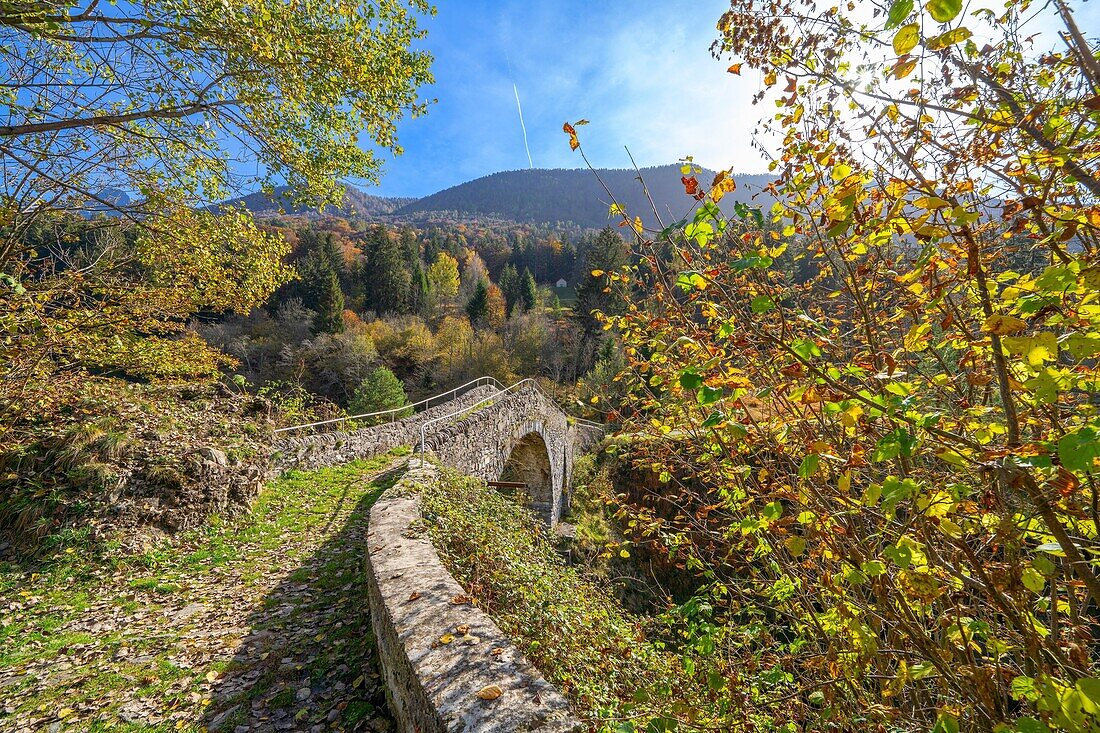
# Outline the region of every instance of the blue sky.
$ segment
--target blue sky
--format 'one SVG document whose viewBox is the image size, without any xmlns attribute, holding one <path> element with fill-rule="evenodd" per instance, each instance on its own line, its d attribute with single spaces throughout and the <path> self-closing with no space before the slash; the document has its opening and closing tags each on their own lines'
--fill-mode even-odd
<svg viewBox="0 0 1100 733">
<path fill-rule="evenodd" d="M 422 90 L 424 98 L 438 98 L 426 117 L 401 123 L 398 135 L 406 153 L 386 163 L 381 184 L 369 192 L 395 196 L 422 196 L 493 172 L 528 167 L 512 83 L 518 88 L 535 167 L 581 167 L 580 156 L 569 150 L 562 122 L 587 118 L 591 124 L 580 130 L 586 152 L 597 167 L 628 167 L 627 145 L 640 166 L 668 163 L 688 155 L 710 167 L 760 173 L 767 164 L 749 143 L 754 121 L 768 111 L 749 102 L 761 83 L 755 73 L 740 78 L 725 72 L 728 64 L 713 60 L 708 49 L 717 35 L 715 24 L 729 3 L 724 0 L 665 0 L 661 2 L 578 0 L 547 2 L 484 0 L 438 0 L 438 15 L 425 21 L 429 36 L 420 44 L 434 55 L 435 85 Z"/>
<path fill-rule="evenodd" d="M 439 98 L 425 117 L 400 123 L 399 137 L 406 153 L 386 162 L 380 187 L 365 189 L 372 193 L 393 196 L 422 196 L 490 173 L 528 167 L 512 83 L 520 94 L 533 163 L 537 167 L 582 167 L 580 156 L 569 150 L 561 123 L 585 118 L 591 122 L 579 132 L 590 159 L 596 167 L 628 167 L 627 145 L 640 167 L 670 163 L 689 155 L 704 166 L 742 173 L 766 172 L 767 160 L 750 143 L 757 120 L 775 111 L 768 102 L 753 107 L 750 100 L 762 85 L 760 74 L 747 68 L 741 77 L 726 73 L 730 60 L 718 61 L 709 54 L 717 34 L 715 23 L 730 4 L 722 0 L 437 0 L 438 15 L 423 22 L 429 34 L 420 45 L 434 55 L 435 85 L 422 90 L 424 98 Z M 1091 37 L 1100 25 L 1100 2 L 1071 1 L 1079 26 Z M 1059 45 L 1049 9 L 1030 24 L 1047 50 Z M 968 0 L 967 11 L 980 5 L 999 6 L 1001 0 Z"/>
</svg>

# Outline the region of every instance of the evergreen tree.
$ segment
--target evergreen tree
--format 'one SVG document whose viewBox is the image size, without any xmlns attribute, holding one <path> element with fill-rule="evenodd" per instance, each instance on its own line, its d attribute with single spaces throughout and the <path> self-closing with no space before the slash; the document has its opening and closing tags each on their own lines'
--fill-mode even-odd
<svg viewBox="0 0 1100 733">
<path fill-rule="evenodd" d="M 314 334 L 323 333 L 341 333 L 344 329 L 343 317 L 344 303 L 344 296 L 336 273 L 330 269 L 322 271 L 315 286 L 317 290 L 312 330 Z"/>
<path fill-rule="evenodd" d="M 388 410 L 408 405 L 408 400 L 404 385 L 390 370 L 384 367 L 377 367 L 361 383 L 349 403 L 349 411 L 354 415 Z M 380 416 L 362 421 L 368 424 L 376 424 L 388 421 L 391 416 Z M 395 417 L 402 417 L 412 414 L 413 408 L 396 412 Z"/>
<path fill-rule="evenodd" d="M 575 310 L 582 323 L 586 333 L 590 336 L 600 333 L 602 327 L 592 314 L 593 310 L 609 314 L 621 313 L 626 295 L 617 287 L 611 287 L 607 293 L 606 277 L 602 275 L 592 275 L 593 271 L 609 272 L 618 270 L 629 262 L 629 246 L 614 229 L 607 227 L 598 234 L 586 254 L 586 270 L 577 287 L 577 304 Z"/>
<path fill-rule="evenodd" d="M 520 280 L 519 275 L 513 264 L 509 263 L 502 270 L 498 283 L 501 290 L 504 296 L 507 315 L 510 315 L 520 295 L 519 292 Z"/>
<path fill-rule="evenodd" d="M 478 281 L 473 294 L 466 305 L 466 312 L 472 325 L 476 327 L 484 325 L 488 321 L 489 313 L 488 283 L 483 279 Z"/>
<path fill-rule="evenodd" d="M 429 299 L 429 292 L 430 290 L 426 272 L 421 264 L 418 260 L 413 267 L 409 306 L 410 311 L 417 314 L 423 314 L 427 307 Z"/>
<path fill-rule="evenodd" d="M 416 265 L 420 263 L 420 243 L 417 237 L 415 230 L 408 226 L 405 226 L 401 228 L 399 239 L 401 252 L 407 265 L 410 270 Z"/>
<path fill-rule="evenodd" d="M 537 286 L 530 269 L 525 268 L 520 282 L 520 302 L 525 312 L 530 312 L 535 308 L 538 299 Z"/>
<path fill-rule="evenodd" d="M 375 225 L 368 234 L 365 275 L 367 304 L 379 314 L 406 312 L 412 283 L 412 274 L 408 269 L 402 247 L 382 225 Z"/>
</svg>

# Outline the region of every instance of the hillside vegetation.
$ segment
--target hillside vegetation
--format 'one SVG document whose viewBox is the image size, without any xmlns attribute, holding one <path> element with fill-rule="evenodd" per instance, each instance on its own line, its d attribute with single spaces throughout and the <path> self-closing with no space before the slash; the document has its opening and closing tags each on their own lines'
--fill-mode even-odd
<svg viewBox="0 0 1100 733">
<path fill-rule="evenodd" d="M 431 212 L 448 212 L 462 216 L 479 215 L 524 222 L 571 222 L 583 227 L 600 228 L 618 223 L 618 219 L 609 215 L 609 205 L 614 202 L 601 185 L 601 179 L 617 201 L 652 228 L 657 226 L 654 206 L 665 226 L 676 223 L 691 212 L 691 200 L 683 195 L 680 164 L 633 170 L 618 169 L 522 170 L 496 173 L 445 190 L 410 203 L 394 212 L 399 216 L 413 217 Z M 771 197 L 761 191 L 772 179 L 765 175 L 738 175 L 738 189 L 727 198 L 725 205 L 732 214 L 734 201 L 770 206 Z"/>
</svg>

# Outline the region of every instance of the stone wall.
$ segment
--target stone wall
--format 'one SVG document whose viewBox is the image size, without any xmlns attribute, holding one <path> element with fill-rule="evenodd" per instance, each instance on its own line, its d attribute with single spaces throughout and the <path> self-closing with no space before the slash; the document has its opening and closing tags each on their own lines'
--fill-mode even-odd
<svg viewBox="0 0 1100 733">
<path fill-rule="evenodd" d="M 487 615 L 467 602 L 463 590 L 445 569 L 421 525 L 418 489 L 440 477 L 434 465 L 413 458 L 405 475 L 373 505 L 368 536 L 367 572 L 371 615 L 386 685 L 399 730 L 408 733 L 510 733 L 514 731 L 562 732 L 583 730 L 583 726 L 570 713 L 567 702 L 533 667 Z"/>
<path fill-rule="evenodd" d="M 455 399 L 391 423 L 386 423 L 349 432 L 339 431 L 313 435 L 298 436 L 294 435 L 276 441 L 275 446 L 276 453 L 275 466 L 278 471 L 293 469 L 307 470 L 342 464 L 351 461 L 376 456 L 403 445 L 411 446 L 419 444 L 421 423 L 450 413 L 471 405 L 496 393 L 497 389 L 489 385 L 472 389 Z"/>
<path fill-rule="evenodd" d="M 575 424 L 565 415 L 557 404 L 532 384 L 527 384 L 493 403 L 479 408 L 468 415 L 449 423 L 444 421 L 431 426 L 426 438 L 426 448 L 437 456 L 442 463 L 463 473 L 486 480 L 495 480 L 499 478 L 514 448 L 524 437 L 534 433 L 539 435 L 546 445 L 551 469 L 552 502 L 549 517 L 551 524 L 557 523 L 568 500 L 567 493 L 571 485 L 573 457 L 580 454 L 602 436 L 602 430 L 585 424 Z"/>
</svg>

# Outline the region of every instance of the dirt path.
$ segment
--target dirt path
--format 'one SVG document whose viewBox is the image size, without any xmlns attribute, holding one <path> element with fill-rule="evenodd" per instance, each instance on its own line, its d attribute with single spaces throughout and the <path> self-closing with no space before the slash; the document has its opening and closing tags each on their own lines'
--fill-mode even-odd
<svg viewBox="0 0 1100 733">
<path fill-rule="evenodd" d="M 249 517 L 213 525 L 173 546 L 110 565 L 85 562 L 74 549 L 64 562 L 38 572 L 0 564 L 0 729 L 7 731 L 231 731 L 387 731 L 392 729 L 378 672 L 360 563 L 370 505 L 395 478 L 394 456 L 331 469 L 291 475 L 268 485 Z"/>
</svg>

